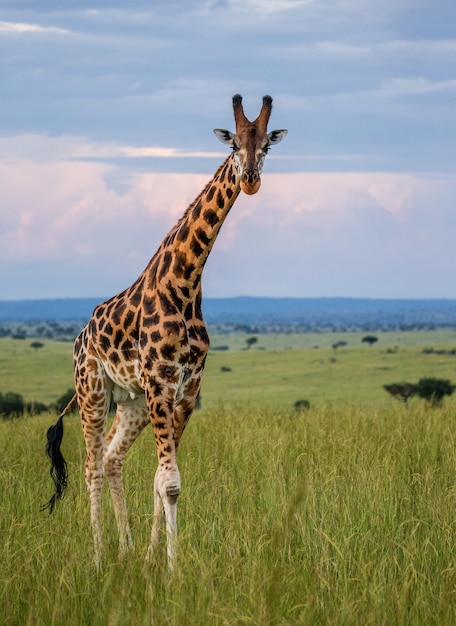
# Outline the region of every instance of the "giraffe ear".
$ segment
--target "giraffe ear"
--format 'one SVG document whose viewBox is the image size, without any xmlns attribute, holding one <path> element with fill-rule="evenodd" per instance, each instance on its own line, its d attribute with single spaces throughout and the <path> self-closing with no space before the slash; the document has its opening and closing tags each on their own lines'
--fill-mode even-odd
<svg viewBox="0 0 456 626">
<path fill-rule="evenodd" d="M 224 129 L 214 129 L 214 132 L 217 137 L 222 143 L 230 145 L 233 145 L 234 135 L 235 137 L 234 133 Z"/>
<path fill-rule="evenodd" d="M 273 144 L 274 145 L 280 143 L 285 136 L 287 135 L 288 131 L 289 130 L 283 129 L 279 130 L 276 130 L 272 131 L 268 134 L 269 144 Z"/>
</svg>

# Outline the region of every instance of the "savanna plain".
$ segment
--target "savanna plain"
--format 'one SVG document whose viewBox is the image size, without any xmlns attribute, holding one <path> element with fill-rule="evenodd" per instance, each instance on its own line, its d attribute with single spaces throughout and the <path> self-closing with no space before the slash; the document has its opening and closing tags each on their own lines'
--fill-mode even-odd
<svg viewBox="0 0 456 626">
<path fill-rule="evenodd" d="M 415 397 L 406 406 L 386 393 L 382 385 L 430 376 L 456 381 L 456 331 L 378 333 L 374 346 L 362 342 L 362 333 L 282 335 L 260 335 L 248 350 L 245 335 L 213 336 L 201 394 L 201 408 L 193 412 L 178 455 L 183 487 L 178 506 L 178 562 L 174 574 L 168 574 L 164 550 L 159 550 L 151 563 L 144 563 L 152 520 L 155 451 L 152 430 L 147 428 L 129 452 L 124 470 L 128 508 L 136 548 L 122 560 L 117 553 L 117 533 L 108 491 L 104 492 L 103 522 L 106 546 L 102 571 L 94 570 L 88 499 L 83 478 L 84 443 L 77 413 L 66 416 L 63 449 L 69 468 L 69 490 L 52 515 L 39 511 L 53 491 L 44 449 L 47 427 L 56 420 L 56 412 L 0 420 L 1 558 L 0 577 L 0 623 L 7 625 L 242 625 L 455 625 L 456 617 L 456 398 L 449 396 L 436 408 Z M 39 349 L 32 349 L 28 340 L 0 339 L 0 391 L 21 393 L 25 400 L 51 404 L 72 385 L 71 343 L 48 341 Z M 311 407 L 298 412 L 294 403 L 305 399 Z"/>
</svg>

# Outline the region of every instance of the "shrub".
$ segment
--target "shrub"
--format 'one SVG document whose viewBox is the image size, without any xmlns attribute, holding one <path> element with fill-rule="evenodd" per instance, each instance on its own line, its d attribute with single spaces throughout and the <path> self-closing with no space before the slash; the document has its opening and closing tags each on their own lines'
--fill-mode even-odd
<svg viewBox="0 0 456 626">
<path fill-rule="evenodd" d="M 310 402 L 306 399 L 300 399 L 302 400 L 297 400 L 294 404 L 294 406 L 295 410 L 299 412 L 304 411 L 310 409 Z"/>
<path fill-rule="evenodd" d="M 17 416 L 24 413 L 24 404 L 23 397 L 19 394 L 12 392 L 8 392 L 4 394 L 0 393 L 0 414 L 6 417 Z"/>
<path fill-rule="evenodd" d="M 386 385 L 383 385 L 383 388 L 395 398 L 407 405 L 408 399 L 418 393 L 417 385 L 412 383 L 404 382 L 399 382 Z"/>
<path fill-rule="evenodd" d="M 40 402 L 34 401 L 30 402 L 27 402 L 24 407 L 26 412 L 31 415 L 37 415 L 48 410 L 48 406 Z"/>
<path fill-rule="evenodd" d="M 452 394 L 456 388 L 448 379 L 439 379 L 432 377 L 420 379 L 417 384 L 417 394 L 422 398 L 429 402 L 431 406 L 440 406 L 442 403 L 445 395 L 452 395 Z"/>
</svg>

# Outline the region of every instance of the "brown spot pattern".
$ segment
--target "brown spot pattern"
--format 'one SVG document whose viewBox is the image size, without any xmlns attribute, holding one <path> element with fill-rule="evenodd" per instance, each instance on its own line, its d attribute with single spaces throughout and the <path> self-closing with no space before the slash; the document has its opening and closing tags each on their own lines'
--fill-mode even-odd
<svg viewBox="0 0 456 626">
<path fill-rule="evenodd" d="M 130 541 L 122 479 L 122 467 L 125 454 L 148 422 L 152 422 L 159 464 L 156 476 L 166 483 L 160 495 L 174 505 L 180 490 L 176 457 L 182 434 L 194 408 L 199 392 L 209 341 L 201 310 L 201 278 L 205 263 L 224 220 L 240 192 L 240 181 L 232 154 L 225 161 L 205 188 L 166 237 L 144 271 L 129 288 L 96 307 L 92 317 L 74 343 L 74 365 L 75 383 L 87 450 L 85 477 L 91 496 L 92 523 L 96 549 L 101 543 L 101 491 L 104 473 L 108 478 L 119 528 L 121 548 Z M 236 146 L 241 154 L 256 154 L 258 140 L 266 144 L 266 124 L 252 123 L 258 131 L 244 130 L 245 123 L 235 108 L 236 130 Z M 118 401 L 116 415 L 110 431 L 105 435 L 108 412 L 112 397 Z M 234 106 L 239 108 L 239 97 Z"/>
</svg>

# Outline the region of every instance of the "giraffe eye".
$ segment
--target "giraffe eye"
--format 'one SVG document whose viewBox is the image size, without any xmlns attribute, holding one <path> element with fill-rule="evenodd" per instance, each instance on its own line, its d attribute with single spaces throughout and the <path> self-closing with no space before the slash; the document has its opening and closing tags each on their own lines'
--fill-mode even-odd
<svg viewBox="0 0 456 626">
<path fill-rule="evenodd" d="M 237 152 L 239 149 L 240 148 L 236 145 L 237 144 L 233 142 L 232 144 L 232 148 L 233 152 Z"/>
</svg>

